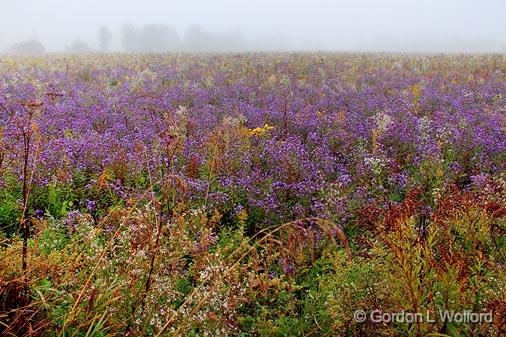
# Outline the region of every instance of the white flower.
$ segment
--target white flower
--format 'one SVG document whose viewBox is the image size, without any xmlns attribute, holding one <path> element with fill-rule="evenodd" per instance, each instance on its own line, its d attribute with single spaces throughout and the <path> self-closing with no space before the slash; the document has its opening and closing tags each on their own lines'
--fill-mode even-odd
<svg viewBox="0 0 506 337">
<path fill-rule="evenodd" d="M 379 133 L 383 133 L 387 130 L 388 126 L 392 124 L 393 120 L 393 118 L 387 114 L 383 112 L 379 113 L 375 116 L 376 121 L 377 129 Z"/>
</svg>

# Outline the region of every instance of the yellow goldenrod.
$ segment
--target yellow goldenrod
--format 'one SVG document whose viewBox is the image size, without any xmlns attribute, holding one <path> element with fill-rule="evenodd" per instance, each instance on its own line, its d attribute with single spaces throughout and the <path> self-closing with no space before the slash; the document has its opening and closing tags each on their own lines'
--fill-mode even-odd
<svg viewBox="0 0 506 337">
<path fill-rule="evenodd" d="M 259 137 L 263 136 L 271 130 L 275 128 L 274 127 L 267 124 L 266 124 L 262 127 L 258 127 L 251 130 L 250 131 L 250 135 Z"/>
</svg>

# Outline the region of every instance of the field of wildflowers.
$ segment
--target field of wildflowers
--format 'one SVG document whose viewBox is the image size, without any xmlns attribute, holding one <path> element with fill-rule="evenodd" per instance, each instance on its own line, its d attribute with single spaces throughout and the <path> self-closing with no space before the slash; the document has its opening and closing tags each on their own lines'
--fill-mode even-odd
<svg viewBox="0 0 506 337">
<path fill-rule="evenodd" d="M 310 53 L 306 54 L 168 55 L 122 55 L 0 59 L 0 334 L 7 336 L 426 336 L 500 336 L 506 333 L 506 56 L 496 55 L 470 56 L 423 56 Z M 493 312 L 493 322 L 360 322 L 353 318 L 355 310 L 391 312 L 434 313 L 443 310 Z"/>
</svg>

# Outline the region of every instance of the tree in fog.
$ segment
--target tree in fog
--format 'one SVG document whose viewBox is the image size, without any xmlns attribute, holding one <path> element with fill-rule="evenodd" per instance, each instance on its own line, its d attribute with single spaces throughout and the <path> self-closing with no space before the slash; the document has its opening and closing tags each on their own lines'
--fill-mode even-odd
<svg viewBox="0 0 506 337">
<path fill-rule="evenodd" d="M 184 46 L 186 51 L 194 52 L 201 51 L 208 51 L 212 46 L 210 36 L 204 32 L 200 26 L 196 25 L 191 25 L 186 32 L 184 40 Z"/>
<path fill-rule="evenodd" d="M 73 54 L 87 54 L 92 52 L 92 50 L 89 46 L 89 45 L 79 39 L 76 39 L 71 45 L 66 47 L 66 53 Z"/>
<path fill-rule="evenodd" d="M 101 52 L 107 52 L 109 51 L 112 38 L 112 34 L 109 28 L 105 26 L 101 26 L 99 29 L 98 35 L 99 49 Z"/>
<path fill-rule="evenodd" d="M 135 52 L 139 51 L 138 44 L 138 34 L 135 28 L 132 24 L 128 23 L 127 23 L 122 26 L 121 31 L 121 40 L 122 50 L 126 52 Z"/>
<path fill-rule="evenodd" d="M 235 51 L 239 51 L 245 49 L 245 42 L 241 34 L 236 32 L 214 33 L 204 31 L 199 25 L 191 25 L 186 32 L 184 40 L 184 50 L 192 52 L 212 52 Z"/>
<path fill-rule="evenodd" d="M 166 52 L 175 51 L 179 49 L 180 45 L 180 41 L 178 36 L 174 28 L 165 25 L 157 24 L 151 24 L 143 27 L 141 31 L 139 40 L 140 46 L 141 51 L 152 52 Z"/>
<path fill-rule="evenodd" d="M 121 29 L 121 39 L 123 52 L 168 52 L 180 50 L 181 43 L 176 31 L 173 27 L 161 24 L 150 24 L 145 26 L 139 31 L 131 24 L 124 24 Z"/>
<path fill-rule="evenodd" d="M 46 49 L 45 49 L 44 45 L 35 39 L 31 40 L 23 41 L 15 44 L 11 46 L 11 47 L 7 49 L 7 53 L 21 55 L 26 55 L 31 56 L 42 55 L 46 53 Z"/>
</svg>

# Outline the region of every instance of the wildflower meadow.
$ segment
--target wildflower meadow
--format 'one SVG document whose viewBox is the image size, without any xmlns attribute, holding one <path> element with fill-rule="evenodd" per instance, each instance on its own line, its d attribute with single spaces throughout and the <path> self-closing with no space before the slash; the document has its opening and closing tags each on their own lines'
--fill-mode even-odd
<svg viewBox="0 0 506 337">
<path fill-rule="evenodd" d="M 115 54 L 82 56 L 2 57 L 0 61 L 0 336 L 501 336 L 506 335 L 506 55 L 420 55 L 320 53 L 170 54 Z M 411 319 L 377 313 L 424 313 Z M 442 319 L 441 312 L 465 313 L 452 319 Z"/>
</svg>

